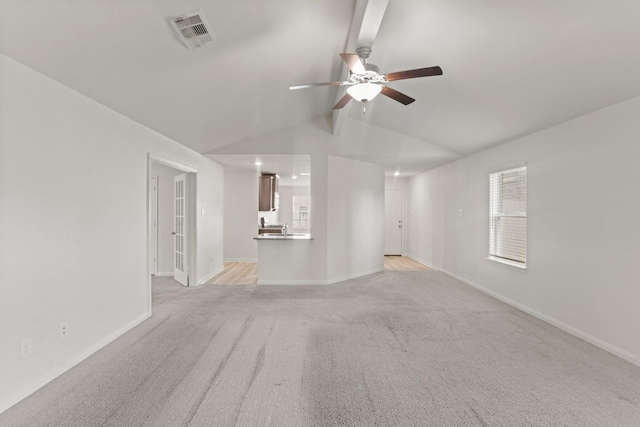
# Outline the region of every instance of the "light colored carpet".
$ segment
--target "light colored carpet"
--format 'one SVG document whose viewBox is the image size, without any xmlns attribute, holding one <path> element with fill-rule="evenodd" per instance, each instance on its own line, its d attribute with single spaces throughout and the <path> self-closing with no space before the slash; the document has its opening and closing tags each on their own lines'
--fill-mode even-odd
<svg viewBox="0 0 640 427">
<path fill-rule="evenodd" d="M 487 426 L 640 426 L 640 368 L 622 360 L 435 271 L 388 272 L 332 286 L 226 286 L 208 285 L 187 289 L 166 278 L 154 281 L 154 316 L 130 332 L 0 416 L 1 426 Z"/>
</svg>

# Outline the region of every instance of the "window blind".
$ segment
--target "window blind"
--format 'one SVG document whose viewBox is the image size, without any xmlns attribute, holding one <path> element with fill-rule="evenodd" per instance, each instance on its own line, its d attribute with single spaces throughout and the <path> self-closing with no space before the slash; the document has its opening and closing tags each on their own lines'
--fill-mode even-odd
<svg viewBox="0 0 640 427">
<path fill-rule="evenodd" d="M 490 239 L 489 256 L 518 263 L 524 266 L 526 262 L 526 209 L 527 175 L 526 166 L 490 174 L 489 178 L 490 184 L 490 216 L 489 233 Z"/>
</svg>

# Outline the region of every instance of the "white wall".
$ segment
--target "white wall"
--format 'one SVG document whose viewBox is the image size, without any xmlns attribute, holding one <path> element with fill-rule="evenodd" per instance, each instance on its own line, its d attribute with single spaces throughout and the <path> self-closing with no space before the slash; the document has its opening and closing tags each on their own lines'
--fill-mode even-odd
<svg viewBox="0 0 640 427">
<path fill-rule="evenodd" d="M 406 255 L 408 246 L 408 236 L 410 232 L 410 224 L 408 220 L 409 216 L 409 179 L 402 177 L 385 177 L 385 189 L 395 190 L 401 190 L 402 198 L 402 216 L 403 225 L 401 233 L 402 237 L 402 255 Z"/>
<path fill-rule="evenodd" d="M 636 264 L 640 256 L 640 224 L 638 220 L 640 169 L 637 164 L 640 154 L 640 97 L 628 101 L 474 155 L 412 178 L 410 182 L 410 256 L 445 270 L 489 292 L 635 363 L 640 365 L 640 289 Z M 488 244 L 488 173 L 520 165 L 526 162 L 528 169 L 527 271 L 523 272 L 486 260 Z M 459 217 L 459 208 L 464 210 L 463 217 Z"/>
<path fill-rule="evenodd" d="M 151 310 L 147 252 L 148 152 L 198 169 L 197 196 L 198 211 L 205 209 L 205 214 L 198 217 L 198 278 L 206 277 L 222 267 L 222 166 L 153 131 L 0 54 L 0 210 L 0 388 L 0 412 L 149 316 Z M 32 355 L 20 360 L 20 341 L 31 338 Z M 63 340 L 58 339 L 60 322 L 68 322 L 68 336 Z"/>
<path fill-rule="evenodd" d="M 188 163 L 194 163 L 197 170 L 196 179 L 196 210 L 197 250 L 198 257 L 197 262 L 197 283 L 202 284 L 223 270 L 223 245 L 224 211 L 223 207 L 224 199 L 224 169 L 221 165 L 181 145 L 176 143 L 177 147 L 187 151 L 189 156 L 185 155 L 179 156 L 186 161 L 191 157 L 196 157 Z"/>
<path fill-rule="evenodd" d="M 258 246 L 258 284 L 329 284 L 382 271 L 384 267 L 384 169 L 380 166 L 364 162 L 320 154 L 311 154 L 311 181 L 310 190 L 312 203 L 311 240 L 298 241 L 259 241 Z"/>
<path fill-rule="evenodd" d="M 258 233 L 259 222 L 257 214 L 258 210 L 258 198 L 259 176 L 258 171 L 225 171 L 224 210 L 225 214 L 224 229 L 224 255 L 225 261 L 257 261 L 257 244 L 254 238 Z"/>
<path fill-rule="evenodd" d="M 174 216 L 174 196 L 173 191 L 174 177 L 185 172 L 167 166 L 152 162 L 151 167 L 151 176 L 158 176 L 158 257 L 158 276 L 173 276 L 174 242 L 174 237 L 172 233 L 174 230 L 173 220 Z"/>
<path fill-rule="evenodd" d="M 384 191 L 385 187 L 384 168 L 378 165 L 334 156 L 328 156 L 328 201 L 327 205 L 328 219 L 327 233 L 328 239 L 328 282 L 335 282 L 378 272 L 384 270 Z"/>
</svg>

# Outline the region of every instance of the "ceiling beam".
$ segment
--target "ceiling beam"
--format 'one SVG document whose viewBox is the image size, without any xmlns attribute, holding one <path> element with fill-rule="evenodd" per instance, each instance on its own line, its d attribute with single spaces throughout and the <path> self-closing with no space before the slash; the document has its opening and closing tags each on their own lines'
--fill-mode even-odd
<svg viewBox="0 0 640 427">
<path fill-rule="evenodd" d="M 379 30 L 389 0 L 357 0 L 348 39 L 344 52 L 355 52 L 356 48 L 363 46 L 372 47 Z M 351 102 L 341 109 L 332 110 L 332 123 L 334 135 L 339 135 L 349 114 L 350 108 L 353 102 Z M 339 87 L 334 105 L 343 97 L 346 92 L 346 87 Z M 349 71 L 347 65 L 343 63 L 341 72 L 341 76 L 347 76 Z"/>
</svg>

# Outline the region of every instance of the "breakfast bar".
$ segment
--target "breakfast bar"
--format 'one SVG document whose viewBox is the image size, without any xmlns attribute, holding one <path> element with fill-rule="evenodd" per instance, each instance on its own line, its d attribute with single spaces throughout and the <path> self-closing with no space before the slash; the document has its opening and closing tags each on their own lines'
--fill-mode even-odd
<svg viewBox="0 0 640 427">
<path fill-rule="evenodd" d="M 312 255 L 314 239 L 310 234 L 300 233 L 268 233 L 259 235 L 253 238 L 258 242 L 258 285 L 281 284 L 317 284 L 309 280 L 315 269 Z"/>
</svg>

